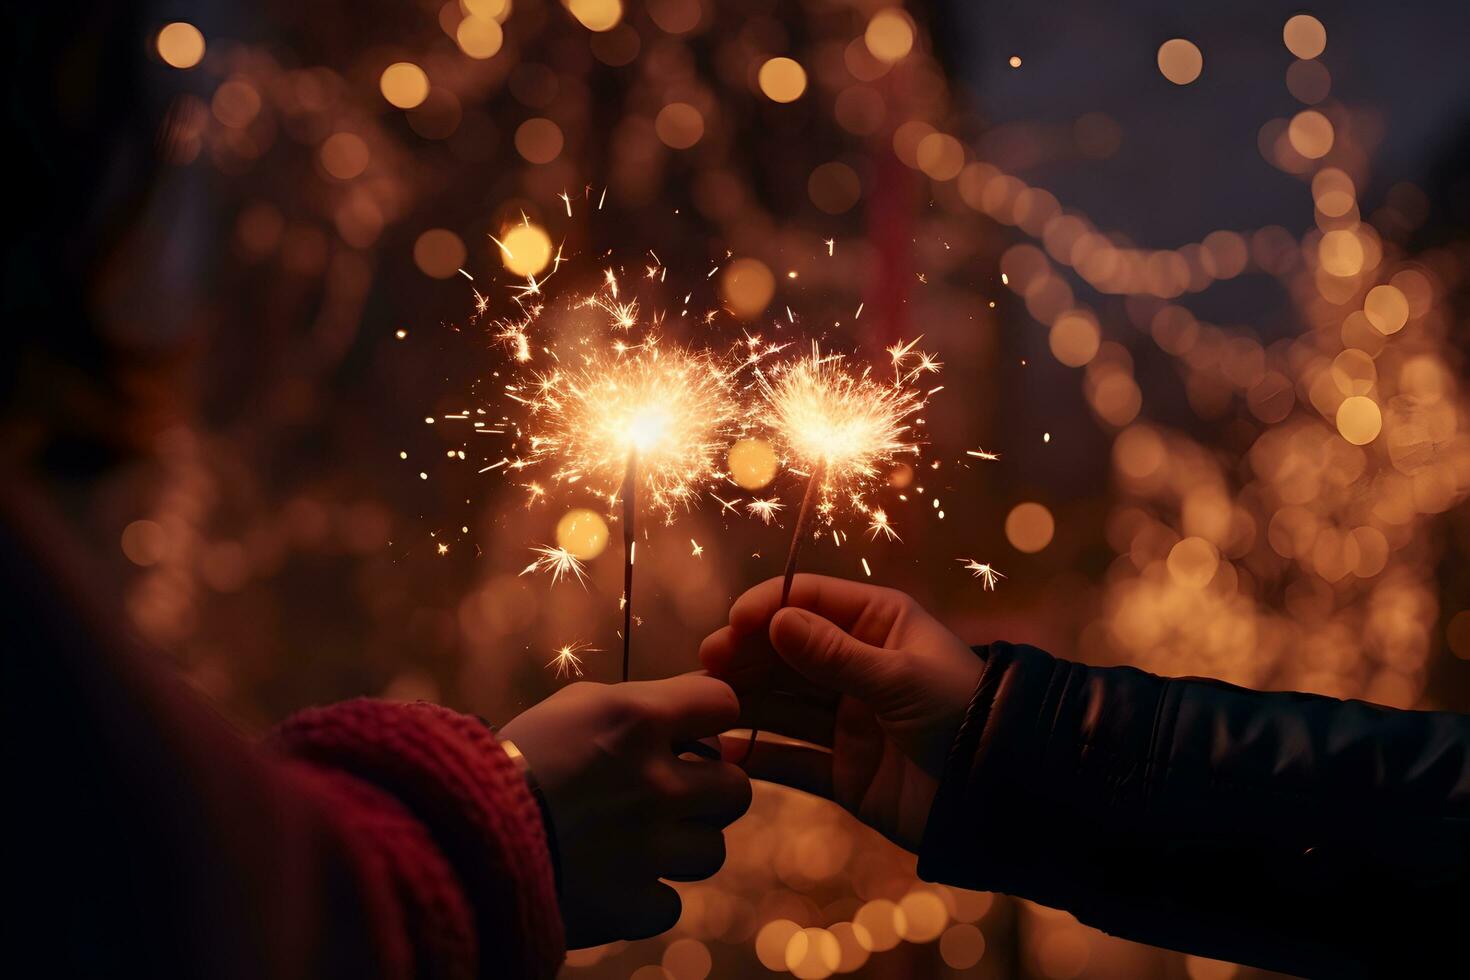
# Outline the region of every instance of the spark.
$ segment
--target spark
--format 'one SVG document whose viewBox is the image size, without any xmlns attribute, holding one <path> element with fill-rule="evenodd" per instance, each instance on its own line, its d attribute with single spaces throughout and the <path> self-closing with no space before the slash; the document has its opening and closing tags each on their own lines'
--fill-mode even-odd
<svg viewBox="0 0 1470 980">
<path fill-rule="evenodd" d="M 691 538 L 692 552 L 692 557 L 702 557 L 704 550 L 703 546 L 699 545 L 695 539 Z"/>
<path fill-rule="evenodd" d="M 721 505 L 722 512 L 727 511 L 732 513 L 736 513 L 736 505 L 741 502 L 741 498 L 737 498 L 732 501 L 727 501 L 715 494 L 712 493 L 709 495 Z"/>
<path fill-rule="evenodd" d="M 966 455 L 983 460 L 990 461 L 998 460 L 1000 457 L 999 453 L 985 451 L 982 447 L 975 450 L 968 450 Z"/>
<path fill-rule="evenodd" d="M 401 328 L 395 331 L 395 335 L 396 339 L 401 340 L 405 339 L 407 336 L 407 330 Z"/>
<path fill-rule="evenodd" d="M 598 297 L 590 301 L 590 305 L 607 313 L 611 319 L 611 324 L 614 328 L 625 331 L 630 331 L 636 326 L 639 312 L 639 305 L 636 298 L 624 303 L 614 300 L 605 300 Z"/>
<path fill-rule="evenodd" d="M 825 240 L 825 244 L 828 252 L 829 257 L 833 256 L 835 240 L 830 238 Z"/>
<path fill-rule="evenodd" d="M 540 545 L 531 549 L 537 558 L 518 574 L 522 576 L 543 572 L 550 573 L 553 586 L 563 578 L 574 578 L 586 588 L 585 568 L 582 561 L 565 548 Z"/>
<path fill-rule="evenodd" d="M 572 218 L 572 212 L 568 193 L 565 190 L 558 195 L 564 202 L 566 209 L 567 216 Z"/>
<path fill-rule="evenodd" d="M 872 519 L 868 529 L 871 539 L 875 540 L 881 533 L 888 541 L 901 540 L 893 529 L 885 512 L 880 508 L 873 508 L 870 512 Z"/>
<path fill-rule="evenodd" d="M 967 571 L 972 572 L 973 577 L 980 579 L 985 590 L 994 591 L 998 580 L 1007 578 L 989 563 L 979 562 L 973 559 L 960 558 L 955 560 L 961 563 Z"/>
<path fill-rule="evenodd" d="M 770 372 L 756 372 L 762 403 L 758 418 L 771 433 L 780 453 L 811 473 L 821 473 L 823 514 L 829 517 L 835 500 L 839 495 L 859 505 L 864 494 L 898 456 L 918 453 L 913 431 L 927 396 L 908 385 L 912 371 L 888 384 L 872 377 L 870 369 L 850 369 L 841 355 L 823 354 L 815 343 L 808 355 L 777 364 Z M 896 345 L 904 353 L 894 361 L 899 364 L 912 355 L 913 344 Z"/>
<path fill-rule="evenodd" d="M 723 453 L 739 426 L 741 410 L 735 392 L 735 372 L 710 352 L 661 346 L 654 337 L 632 347 L 616 341 L 609 352 L 593 351 L 582 354 L 582 365 L 543 373 L 531 372 L 530 381 L 507 393 L 528 407 L 530 414 L 526 427 L 532 449 L 529 463 L 549 462 L 554 483 L 589 481 L 597 492 L 610 493 L 622 484 L 630 455 L 636 455 L 639 489 L 670 521 L 677 510 L 689 508 L 705 488 L 721 478 Z"/>
<path fill-rule="evenodd" d="M 866 576 L 871 578 L 872 573 L 867 560 L 864 556 L 860 560 Z"/>
<path fill-rule="evenodd" d="M 443 542 L 437 543 L 437 553 L 442 556 L 447 554 L 449 551 L 449 545 Z"/>
<path fill-rule="evenodd" d="M 769 525 L 780 510 L 784 509 L 784 505 L 776 498 L 769 499 L 756 499 L 746 505 L 747 513 L 752 517 L 759 517 L 765 524 Z"/>
<path fill-rule="evenodd" d="M 549 668 L 554 668 L 556 677 L 561 678 L 572 676 L 583 677 L 583 654 L 600 652 L 584 643 L 579 641 L 574 641 L 558 648 L 553 659 L 545 665 Z"/>
</svg>

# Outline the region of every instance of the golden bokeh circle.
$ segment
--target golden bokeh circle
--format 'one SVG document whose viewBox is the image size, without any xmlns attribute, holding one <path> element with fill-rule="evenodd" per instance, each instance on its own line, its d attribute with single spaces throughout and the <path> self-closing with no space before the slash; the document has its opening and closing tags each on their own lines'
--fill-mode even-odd
<svg viewBox="0 0 1470 980">
<path fill-rule="evenodd" d="M 1007 516 L 1005 523 L 1005 532 L 1008 540 L 1015 549 L 1024 553 L 1036 553 L 1047 547 L 1054 537 L 1055 523 L 1052 513 L 1044 505 L 1034 502 L 1025 502 L 1014 507 Z"/>
<path fill-rule="evenodd" d="M 595 511 L 585 508 L 575 508 L 570 510 L 559 519 L 555 529 L 556 544 L 581 560 L 590 560 L 600 555 L 606 549 L 609 539 L 609 528 L 603 517 Z"/>
<path fill-rule="evenodd" d="M 506 269 L 516 275 L 529 277 L 539 274 L 550 262 L 552 255 L 552 244 L 546 232 L 536 225 L 521 223 L 513 226 L 500 237 L 502 261 Z"/>
<path fill-rule="evenodd" d="M 781 56 L 769 59 L 762 64 L 758 72 L 758 84 L 763 94 L 776 103 L 790 103 L 800 98 L 807 88 L 807 75 L 805 69 L 796 61 L 788 57 Z"/>
<path fill-rule="evenodd" d="M 757 490 L 769 485 L 776 476 L 778 469 L 778 459 L 772 447 L 764 440 L 757 438 L 740 439 L 732 445 L 727 456 L 728 471 L 735 483 L 745 490 Z"/>
<path fill-rule="evenodd" d="M 1182 38 L 1176 38 L 1165 41 L 1159 48 L 1157 54 L 1157 64 L 1160 71 L 1170 82 L 1181 86 L 1189 84 L 1199 78 L 1202 72 L 1203 60 L 1201 51 L 1193 42 Z"/>
</svg>

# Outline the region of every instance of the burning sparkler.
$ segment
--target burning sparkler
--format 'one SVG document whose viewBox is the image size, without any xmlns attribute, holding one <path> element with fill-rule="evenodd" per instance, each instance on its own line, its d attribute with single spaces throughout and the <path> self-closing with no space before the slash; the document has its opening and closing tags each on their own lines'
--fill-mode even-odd
<svg viewBox="0 0 1470 980">
<path fill-rule="evenodd" d="M 588 349 L 577 367 L 558 366 L 545 373 L 531 372 L 531 382 L 507 386 L 508 395 L 528 406 L 529 457 L 517 461 L 516 469 L 545 460 L 553 464 L 552 479 L 560 484 L 585 483 L 602 493 L 610 503 L 621 502 L 624 556 L 623 680 L 629 677 L 637 516 L 641 496 L 670 520 L 679 510 L 688 508 L 720 475 L 720 459 L 743 415 L 733 387 L 737 370 L 707 351 L 661 345 L 655 336 L 632 345 L 620 339 L 605 350 Z M 604 290 L 579 304 L 608 313 L 615 331 L 630 331 L 638 312 L 637 300 L 618 301 L 616 279 L 610 272 Z"/>
<path fill-rule="evenodd" d="M 897 457 L 918 452 L 913 434 L 914 418 L 930 394 L 912 384 L 923 374 L 939 370 L 939 361 L 914 349 L 918 339 L 889 349 L 895 374 L 891 382 L 874 378 L 871 368 L 853 371 L 840 354 L 825 354 L 814 344 L 810 354 L 783 364 L 760 376 L 761 416 L 781 451 L 808 476 L 785 568 L 781 604 L 787 604 L 802 545 L 819 514 L 831 514 L 843 500 L 870 514 L 874 532 L 896 537 L 883 510 L 863 506 L 864 495 Z"/>
<path fill-rule="evenodd" d="M 873 377 L 871 368 L 853 371 L 839 354 L 823 354 L 814 342 L 809 355 L 779 365 L 768 375 L 760 374 L 761 417 L 783 454 L 808 475 L 785 566 L 780 607 L 788 605 L 802 546 L 820 513 L 831 516 L 843 501 L 872 517 L 871 531 L 896 538 L 882 509 L 865 507 L 864 496 L 890 463 L 902 455 L 917 454 L 918 448 L 912 429 L 929 394 L 912 384 L 924 373 L 937 372 L 941 364 L 931 356 L 914 350 L 919 338 L 889 349 L 895 376 L 890 383 Z M 754 750 L 758 731 L 752 730 L 745 758 Z"/>
</svg>

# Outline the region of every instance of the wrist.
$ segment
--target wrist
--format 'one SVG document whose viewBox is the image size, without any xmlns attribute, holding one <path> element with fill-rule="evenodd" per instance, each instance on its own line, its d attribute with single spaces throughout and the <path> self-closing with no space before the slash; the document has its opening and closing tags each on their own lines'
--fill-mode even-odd
<svg viewBox="0 0 1470 980">
<path fill-rule="evenodd" d="M 540 813 L 548 852 L 553 869 L 558 895 L 562 888 L 562 873 L 558 843 L 554 824 L 548 801 L 528 761 L 514 741 L 501 735 L 497 735 L 497 742 L 521 775 Z"/>
</svg>

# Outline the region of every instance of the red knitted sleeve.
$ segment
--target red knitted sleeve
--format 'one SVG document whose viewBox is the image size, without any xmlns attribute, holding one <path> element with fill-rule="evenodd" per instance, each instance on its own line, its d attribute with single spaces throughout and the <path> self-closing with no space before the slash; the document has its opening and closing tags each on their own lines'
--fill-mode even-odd
<svg viewBox="0 0 1470 980">
<path fill-rule="evenodd" d="M 564 941 L 551 862 L 540 810 L 515 765 L 480 721 L 428 703 L 407 704 L 357 700 L 298 713 L 278 728 L 274 743 L 293 760 L 294 774 L 320 798 L 351 852 L 363 901 L 373 922 L 381 959 L 394 977 L 554 976 L 564 955 Z"/>
</svg>

